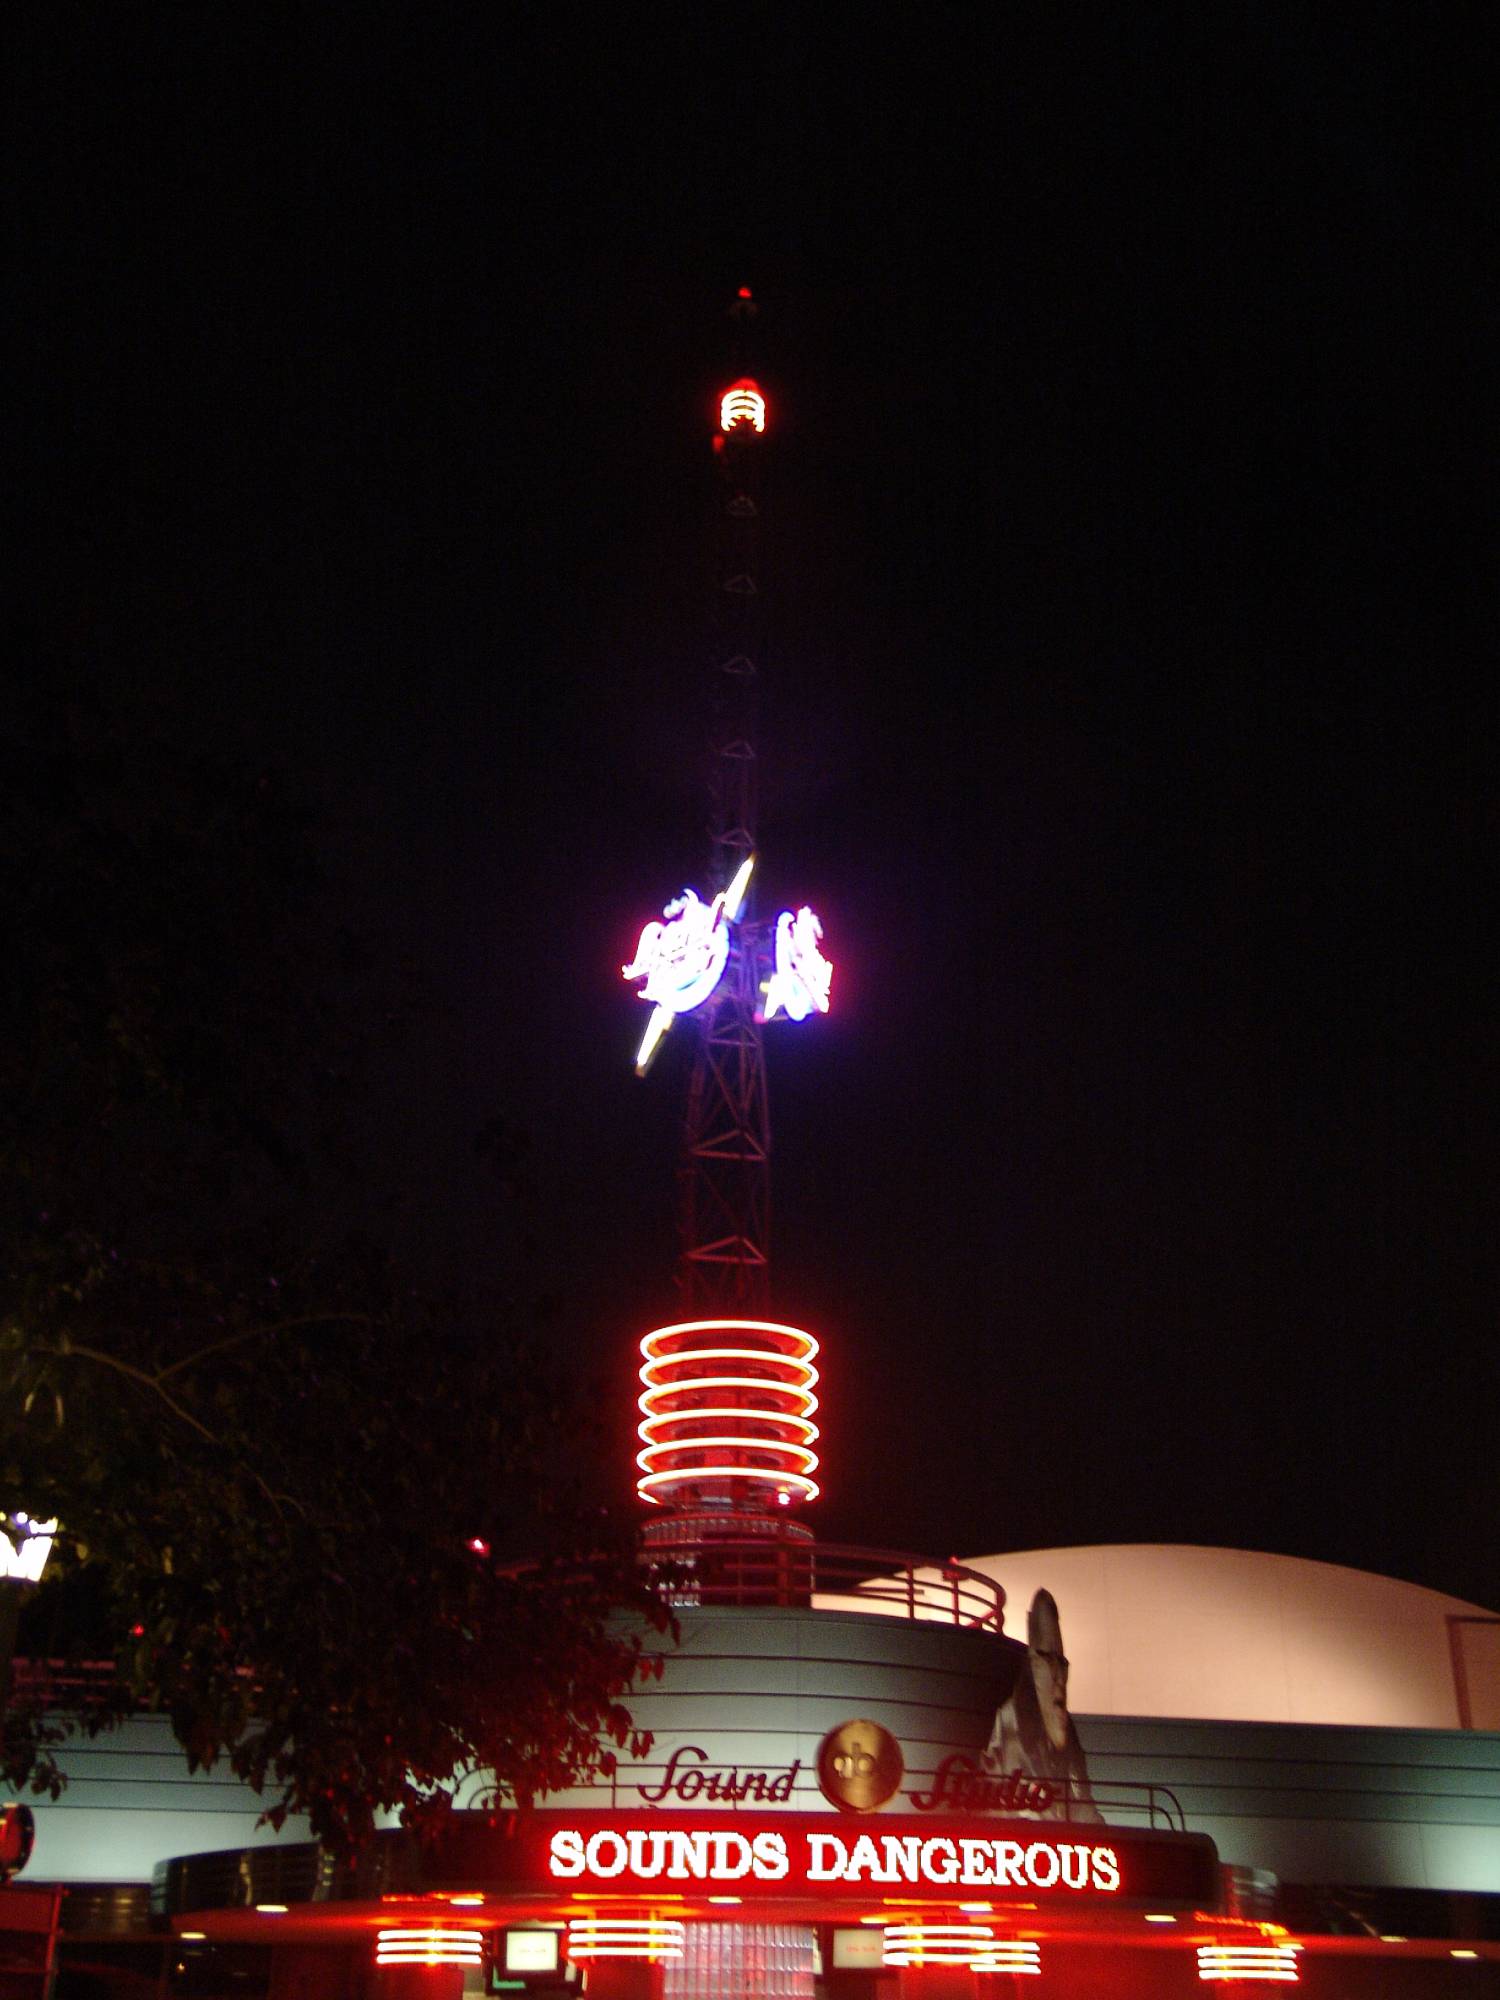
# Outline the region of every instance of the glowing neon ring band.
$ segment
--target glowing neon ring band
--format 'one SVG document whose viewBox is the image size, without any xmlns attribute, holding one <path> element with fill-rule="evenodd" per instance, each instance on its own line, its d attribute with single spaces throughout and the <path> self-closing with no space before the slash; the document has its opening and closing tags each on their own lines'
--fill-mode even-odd
<svg viewBox="0 0 1500 2000">
<path fill-rule="evenodd" d="M 734 1433 L 720 1433 L 659 1441 L 637 1455 L 637 1463 L 643 1471 L 654 1472 L 663 1468 L 661 1462 L 676 1454 L 689 1453 L 702 1448 L 737 1449 L 752 1453 L 759 1452 L 779 1461 L 782 1457 L 794 1454 L 800 1462 L 799 1469 L 804 1472 L 811 1472 L 818 1464 L 818 1454 L 807 1447 L 779 1440 Z M 767 1469 L 776 1470 L 775 1463 Z"/>
<path fill-rule="evenodd" d="M 724 1495 L 758 1488 L 779 1500 L 816 1497 L 818 1454 L 814 1451 L 818 1341 L 802 1329 L 777 1322 L 731 1319 L 681 1322 L 649 1332 L 642 1340 L 642 1380 L 638 1495 L 656 1505 L 688 1486 L 710 1494 L 716 1484 Z"/>
<path fill-rule="evenodd" d="M 746 1412 L 740 1406 L 702 1406 L 690 1412 L 694 1419 L 725 1418 L 748 1420 Z M 780 1424 L 796 1427 L 809 1442 L 818 1436 L 818 1427 L 803 1416 L 790 1413 L 780 1413 L 776 1421 Z M 647 1444 L 653 1440 L 655 1423 L 686 1421 L 688 1413 L 680 1412 L 659 1417 L 651 1416 L 638 1427 L 638 1434 Z"/>
<path fill-rule="evenodd" d="M 749 378 L 742 378 L 723 392 L 720 402 L 720 426 L 725 433 L 745 424 L 751 425 L 757 434 L 765 431 L 766 404 L 757 384 Z"/>
<path fill-rule="evenodd" d="M 773 1472 L 761 1467 L 715 1465 L 699 1470 L 677 1470 L 646 1475 L 637 1480 L 637 1496 L 650 1504 L 660 1504 L 660 1495 L 682 1486 L 710 1487 L 717 1482 L 752 1481 L 771 1489 L 784 1489 L 798 1498 L 810 1501 L 818 1497 L 821 1489 L 814 1480 L 792 1471 Z"/>
<path fill-rule="evenodd" d="M 719 1375 L 693 1376 L 691 1386 L 696 1389 L 737 1388 L 783 1395 L 806 1415 L 818 1407 L 818 1399 L 808 1387 L 767 1377 Z M 649 1415 L 653 1410 L 657 1399 L 685 1385 L 680 1382 L 651 1383 L 639 1401 L 639 1407 Z M 810 1378 L 816 1380 L 816 1371 L 808 1370 Z"/>
</svg>

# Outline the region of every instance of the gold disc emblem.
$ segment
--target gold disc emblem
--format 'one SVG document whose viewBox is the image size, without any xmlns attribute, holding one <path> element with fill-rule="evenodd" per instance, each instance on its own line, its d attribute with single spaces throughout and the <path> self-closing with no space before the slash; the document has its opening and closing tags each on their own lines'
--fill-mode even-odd
<svg viewBox="0 0 1500 2000">
<path fill-rule="evenodd" d="M 898 1742 L 882 1725 L 866 1719 L 856 1719 L 837 1726 L 824 1737 L 818 1751 L 817 1770 L 820 1787 L 825 1797 L 842 1810 L 860 1812 L 878 1809 L 896 1793 L 904 1777 L 904 1762 Z"/>
</svg>

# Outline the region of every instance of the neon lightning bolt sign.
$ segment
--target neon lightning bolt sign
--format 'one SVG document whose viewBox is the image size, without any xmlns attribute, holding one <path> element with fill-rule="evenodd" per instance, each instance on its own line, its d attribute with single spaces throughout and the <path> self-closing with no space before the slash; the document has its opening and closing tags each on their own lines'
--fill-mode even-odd
<svg viewBox="0 0 1500 2000">
<path fill-rule="evenodd" d="M 663 908 L 662 918 L 645 924 L 632 961 L 621 968 L 626 980 L 640 981 L 639 994 L 653 1009 L 635 1058 L 636 1073 L 644 1076 L 674 1018 L 702 1006 L 718 987 L 729 961 L 732 928 L 740 923 L 754 863 L 753 855 L 743 862 L 727 889 L 705 904 L 690 887 Z M 812 908 L 803 905 L 797 912 L 783 911 L 775 922 L 772 970 L 761 986 L 763 1001 L 756 1018 L 767 1023 L 780 1015 L 797 1022 L 829 1010 L 833 966 L 820 949 L 824 930 Z"/>
<path fill-rule="evenodd" d="M 720 980 L 729 959 L 730 927 L 741 917 L 755 858 L 748 856 L 727 888 L 705 905 L 691 888 L 663 908 L 663 920 L 645 924 L 633 960 L 621 969 L 626 980 L 641 980 L 640 997 L 653 1004 L 653 1011 L 636 1056 L 636 1073 L 644 1076 L 660 1042 L 676 1016 L 694 1010 L 710 997 Z"/>
</svg>

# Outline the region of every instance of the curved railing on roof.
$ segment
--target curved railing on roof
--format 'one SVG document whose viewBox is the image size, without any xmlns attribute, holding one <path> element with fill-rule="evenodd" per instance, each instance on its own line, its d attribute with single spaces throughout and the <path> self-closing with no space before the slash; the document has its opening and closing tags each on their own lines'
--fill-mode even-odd
<svg viewBox="0 0 1500 2000">
<path fill-rule="evenodd" d="M 655 1535 L 641 1551 L 641 1563 L 659 1579 L 659 1588 L 675 1607 L 767 1606 L 861 1613 L 1003 1632 L 1005 1592 L 991 1577 L 963 1565 L 897 1551 L 743 1534 L 700 1540 L 687 1536 L 678 1544 Z"/>
</svg>

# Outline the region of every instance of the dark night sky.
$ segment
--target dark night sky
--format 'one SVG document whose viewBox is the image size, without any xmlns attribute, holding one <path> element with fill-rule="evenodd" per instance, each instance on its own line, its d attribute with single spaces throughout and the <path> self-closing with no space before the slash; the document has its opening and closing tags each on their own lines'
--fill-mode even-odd
<svg viewBox="0 0 1500 2000">
<path fill-rule="evenodd" d="M 638 1014 L 615 969 L 652 903 L 703 872 L 699 729 L 709 396 L 721 373 L 728 294 L 755 286 L 774 418 L 762 845 L 767 892 L 820 905 L 838 968 L 834 1016 L 772 1047 L 778 1306 L 828 1339 L 825 1535 L 947 1554 L 1090 1540 L 1216 1541 L 1355 1563 L 1500 1603 L 1496 1485 L 1495 700 L 1470 636 L 1489 611 L 1494 315 L 1477 166 L 1484 107 L 1446 87 L 1470 17 L 1448 13 L 1445 48 L 1409 10 L 1373 5 L 1352 16 L 1229 4 L 1210 9 L 1045 11 L 1032 26 L 946 9 L 834 15 L 575 9 L 57 12 L 11 72 L 9 236 L 17 343 L 10 480 L 43 648 L 314 786 L 349 913 L 422 962 L 438 1002 L 430 1032 L 390 1079 L 389 1147 L 424 1193 L 435 1253 L 481 1269 L 500 1241 L 471 1135 L 495 1111 L 529 1132 L 546 1267 L 566 1338 L 626 1408 L 633 1336 L 669 1300 L 672 1168 L 686 1049 L 672 1045 L 646 1085 L 629 1074 Z"/>
</svg>

